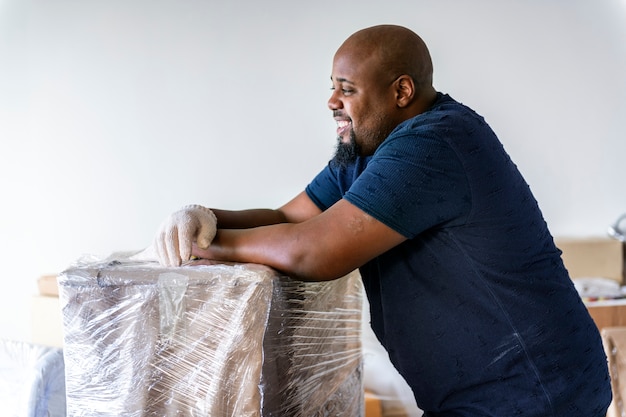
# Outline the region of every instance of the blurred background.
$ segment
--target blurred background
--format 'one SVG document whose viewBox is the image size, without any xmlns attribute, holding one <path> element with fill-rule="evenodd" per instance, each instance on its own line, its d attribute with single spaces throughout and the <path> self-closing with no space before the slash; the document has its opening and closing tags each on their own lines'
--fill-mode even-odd
<svg viewBox="0 0 626 417">
<path fill-rule="evenodd" d="M 0 259 L 2 266 L 0 300 L 0 338 L 30 340 L 30 304 L 38 276 L 60 272 L 85 253 L 104 257 L 112 252 L 141 249 L 149 244 L 159 224 L 171 212 L 189 203 L 232 209 L 279 206 L 301 191 L 330 158 L 335 147 L 335 124 L 326 105 L 330 92 L 330 75 L 333 53 L 347 36 L 364 27 L 384 23 L 402 24 L 419 33 L 430 47 L 434 63 L 436 88 L 477 110 L 490 123 L 532 187 L 554 236 L 606 236 L 607 227 L 626 210 L 626 177 L 623 173 L 626 153 L 626 0 L 476 0 L 469 2 L 459 0 L 317 1 L 269 0 L 265 1 L 153 0 L 0 0 Z"/>
</svg>

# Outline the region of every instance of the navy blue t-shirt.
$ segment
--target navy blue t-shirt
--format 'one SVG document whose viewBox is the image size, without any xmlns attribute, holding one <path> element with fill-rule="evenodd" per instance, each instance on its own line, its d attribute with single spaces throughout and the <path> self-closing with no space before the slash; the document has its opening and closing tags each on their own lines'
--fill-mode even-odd
<svg viewBox="0 0 626 417">
<path fill-rule="evenodd" d="M 606 360 L 598 331 L 576 291 L 530 189 L 492 130 L 477 113 L 440 92 L 432 109 L 400 124 L 370 157 L 361 158 L 345 169 L 330 164 L 305 188 L 308 195 L 323 211 L 343 198 L 409 239 L 359 268 L 370 304 L 372 329 L 389 353 L 391 360 L 413 390 L 419 407 L 430 416 L 602 416 L 612 398 Z"/>
</svg>

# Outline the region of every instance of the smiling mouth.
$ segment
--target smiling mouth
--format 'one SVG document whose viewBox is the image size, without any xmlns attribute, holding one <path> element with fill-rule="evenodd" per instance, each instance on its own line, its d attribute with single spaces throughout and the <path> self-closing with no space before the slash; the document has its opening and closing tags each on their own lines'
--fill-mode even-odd
<svg viewBox="0 0 626 417">
<path fill-rule="evenodd" d="M 342 138 L 342 142 L 346 142 L 349 138 L 349 133 L 351 125 L 351 122 L 348 120 L 337 120 L 337 136 Z"/>
</svg>

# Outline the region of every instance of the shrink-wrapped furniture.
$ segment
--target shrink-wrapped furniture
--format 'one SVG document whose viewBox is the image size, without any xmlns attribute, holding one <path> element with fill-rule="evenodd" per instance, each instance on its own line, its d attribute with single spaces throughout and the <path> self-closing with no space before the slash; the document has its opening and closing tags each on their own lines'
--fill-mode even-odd
<svg viewBox="0 0 626 417">
<path fill-rule="evenodd" d="M 65 417 L 66 413 L 64 366 L 63 354 L 60 348 L 38 345 L 20 341 L 6 340 L 0 340 L 0 415 L 8 417 Z"/>
<path fill-rule="evenodd" d="M 105 260 L 83 259 L 59 275 L 59 289 L 63 317 L 68 416 L 112 416 L 311 417 L 315 416 L 354 417 L 363 414 L 362 362 L 360 338 L 361 320 L 361 284 L 357 273 L 334 281 L 307 283 L 290 279 L 269 268 L 257 265 L 190 265 L 173 268 L 160 267 L 157 262 L 135 261 L 119 253 Z"/>
</svg>

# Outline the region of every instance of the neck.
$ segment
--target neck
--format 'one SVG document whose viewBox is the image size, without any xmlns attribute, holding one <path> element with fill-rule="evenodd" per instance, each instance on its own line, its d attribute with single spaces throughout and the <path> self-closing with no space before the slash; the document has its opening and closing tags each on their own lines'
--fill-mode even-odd
<svg viewBox="0 0 626 417">
<path fill-rule="evenodd" d="M 420 91 L 418 95 L 417 94 L 410 106 L 406 110 L 406 119 L 411 118 L 427 111 L 431 108 L 437 99 L 437 92 L 431 85 L 429 87 Z"/>
</svg>

